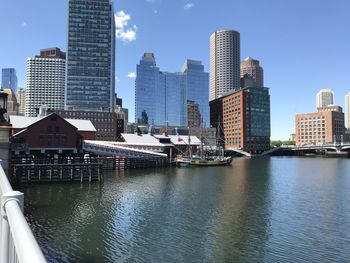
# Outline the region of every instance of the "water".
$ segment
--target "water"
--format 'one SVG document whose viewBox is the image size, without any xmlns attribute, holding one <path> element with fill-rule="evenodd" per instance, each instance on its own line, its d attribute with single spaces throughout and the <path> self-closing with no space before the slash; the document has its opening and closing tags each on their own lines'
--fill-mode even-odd
<svg viewBox="0 0 350 263">
<path fill-rule="evenodd" d="M 37 238 L 49 262 L 265 262 L 350 262 L 350 159 L 340 159 L 282 157 L 255 159 L 235 159 L 230 167 L 153 169 L 122 172 L 111 172 L 105 175 L 105 182 L 101 185 L 97 183 L 51 184 L 31 185 L 23 189 L 26 199 L 26 213 Z"/>
</svg>

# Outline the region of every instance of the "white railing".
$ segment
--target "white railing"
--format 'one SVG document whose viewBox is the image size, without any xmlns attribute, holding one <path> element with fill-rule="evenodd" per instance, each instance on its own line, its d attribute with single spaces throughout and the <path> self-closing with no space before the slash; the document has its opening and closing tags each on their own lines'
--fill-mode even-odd
<svg viewBox="0 0 350 263">
<path fill-rule="evenodd" d="M 0 263 L 42 263 L 47 262 L 23 214 L 23 207 L 24 197 L 23 193 L 13 190 L 3 169 L 0 162 L 0 188 L 1 206 L 0 229 Z"/>
</svg>

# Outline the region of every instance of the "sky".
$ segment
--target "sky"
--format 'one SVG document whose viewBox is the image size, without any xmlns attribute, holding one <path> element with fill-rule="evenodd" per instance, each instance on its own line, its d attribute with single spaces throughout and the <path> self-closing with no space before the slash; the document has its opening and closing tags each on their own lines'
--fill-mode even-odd
<svg viewBox="0 0 350 263">
<path fill-rule="evenodd" d="M 350 1 L 346 0 L 176 0 L 114 0 L 114 9 L 116 16 L 117 35 L 116 50 L 116 92 L 123 100 L 123 107 L 129 108 L 129 122 L 134 120 L 135 75 L 136 67 L 144 52 L 154 52 L 158 66 L 163 71 L 175 72 L 179 70 L 186 59 L 201 60 L 209 73 L 209 39 L 212 32 L 222 29 L 233 29 L 239 31 L 241 36 L 241 60 L 249 56 L 259 60 L 264 70 L 265 86 L 270 87 L 271 103 L 271 139 L 287 139 L 294 131 L 295 114 L 316 111 L 316 93 L 323 88 L 331 88 L 335 93 L 335 104 L 344 107 L 344 97 L 350 90 Z M 19 87 L 25 87 L 26 77 L 26 58 L 36 56 L 42 48 L 57 47 L 66 52 L 67 40 L 67 9 L 68 0 L 0 0 L 0 68 L 12 67 L 17 70 Z"/>
</svg>

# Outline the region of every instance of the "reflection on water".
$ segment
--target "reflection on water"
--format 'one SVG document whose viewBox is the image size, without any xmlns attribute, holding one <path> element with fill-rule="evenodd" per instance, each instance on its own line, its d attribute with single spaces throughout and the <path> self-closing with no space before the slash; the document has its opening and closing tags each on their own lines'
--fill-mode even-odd
<svg viewBox="0 0 350 263">
<path fill-rule="evenodd" d="M 188 168 L 180 168 L 118 172 L 106 174 L 104 184 L 48 184 L 32 185 L 21 190 L 25 192 L 26 202 L 26 212 L 33 229 L 45 254 L 51 262 L 350 262 L 350 160 L 343 159 L 291 158 L 258 158 L 256 159 L 234 159 L 232 167 Z"/>
</svg>

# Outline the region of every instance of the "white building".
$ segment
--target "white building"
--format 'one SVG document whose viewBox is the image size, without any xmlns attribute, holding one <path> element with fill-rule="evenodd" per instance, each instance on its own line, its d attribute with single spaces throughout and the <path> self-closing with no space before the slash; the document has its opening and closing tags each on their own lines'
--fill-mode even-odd
<svg viewBox="0 0 350 263">
<path fill-rule="evenodd" d="M 350 91 L 345 97 L 345 127 L 348 129 L 350 129 Z"/>
<path fill-rule="evenodd" d="M 334 105 L 334 92 L 330 89 L 322 89 L 317 93 L 316 98 L 316 108 L 322 108 L 326 107 L 330 105 Z"/>
<path fill-rule="evenodd" d="M 235 89 L 239 89 L 240 85 L 240 33 L 236 31 L 232 30 L 220 30 L 213 33 L 210 37 L 210 96 L 209 100 L 211 101 L 220 97 L 224 94 Z"/>
<path fill-rule="evenodd" d="M 65 80 L 65 69 L 66 65 L 65 61 L 65 53 L 60 51 L 58 48 L 52 48 L 48 49 L 42 49 L 39 56 L 27 59 L 27 82 L 25 104 L 25 116 L 37 116 L 37 109 L 42 105 L 47 105 L 48 108 L 55 110 L 64 108 Z"/>
</svg>

